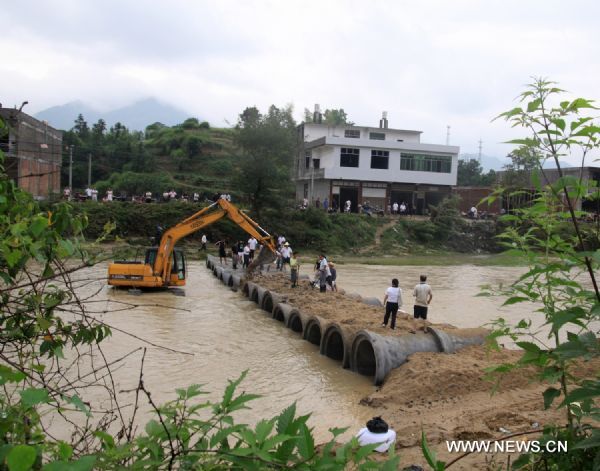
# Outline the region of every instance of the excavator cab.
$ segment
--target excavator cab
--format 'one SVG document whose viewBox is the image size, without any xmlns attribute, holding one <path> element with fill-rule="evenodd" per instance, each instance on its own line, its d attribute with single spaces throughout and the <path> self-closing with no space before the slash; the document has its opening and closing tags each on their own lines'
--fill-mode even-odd
<svg viewBox="0 0 600 471">
<path fill-rule="evenodd" d="M 175 248 L 172 253 L 170 277 L 171 284 L 180 286 L 185 285 L 186 273 L 186 261 L 185 254 L 182 250 Z M 157 247 L 152 247 L 146 251 L 144 264 L 154 266 L 159 248 Z"/>
</svg>

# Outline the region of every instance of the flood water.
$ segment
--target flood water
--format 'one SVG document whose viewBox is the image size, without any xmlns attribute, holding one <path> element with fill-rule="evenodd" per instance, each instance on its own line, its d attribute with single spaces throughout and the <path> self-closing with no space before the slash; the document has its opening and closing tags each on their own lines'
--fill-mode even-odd
<svg viewBox="0 0 600 471">
<path fill-rule="evenodd" d="M 110 325 L 134 334 L 153 343 L 193 354 L 186 355 L 148 346 L 143 377 L 156 402 L 161 403 L 174 398 L 174 390 L 195 383 L 206 383 L 206 389 L 213 392 L 210 398 L 217 399 L 230 379 L 237 378 L 244 369 L 250 372 L 240 389 L 264 396 L 251 403 L 252 410 L 241 412 L 237 417 L 244 422 L 254 423 L 260 418 L 272 417 L 295 401 L 300 413 L 313 412 L 309 425 L 313 426 L 318 440 L 329 438 L 329 427 L 349 426 L 354 432 L 370 418 L 371 410 L 358 404 L 360 399 L 375 390 L 370 379 L 341 368 L 340 363 L 319 354 L 318 348 L 274 320 L 241 294 L 233 292 L 216 279 L 202 262 L 193 261 L 189 263 L 187 286 L 180 290 L 149 292 L 136 296 L 126 291 L 103 286 L 104 280 L 83 288 L 88 294 L 99 288 L 92 310 L 107 312 L 97 316 Z M 412 289 L 421 273 L 426 273 L 433 288 L 434 298 L 430 310 L 430 321 L 448 323 L 465 327 L 476 327 L 500 316 L 517 320 L 532 310 L 520 305 L 500 309 L 501 300 L 494 298 L 476 298 L 480 285 L 511 281 L 522 272 L 523 268 L 509 268 L 465 266 L 437 267 L 403 267 L 352 265 L 338 265 L 338 284 L 348 291 L 381 298 L 392 277 L 399 278 L 401 287 L 405 290 L 405 310 L 412 310 Z M 114 373 L 118 390 L 134 389 L 138 383 L 141 354 L 136 354 Z M 118 358 L 137 347 L 148 345 L 114 330 L 113 335 L 103 345 L 110 359 Z M 91 268 L 88 276 L 105 277 L 106 265 Z M 137 304 L 129 309 L 114 312 L 120 302 Z"/>
</svg>

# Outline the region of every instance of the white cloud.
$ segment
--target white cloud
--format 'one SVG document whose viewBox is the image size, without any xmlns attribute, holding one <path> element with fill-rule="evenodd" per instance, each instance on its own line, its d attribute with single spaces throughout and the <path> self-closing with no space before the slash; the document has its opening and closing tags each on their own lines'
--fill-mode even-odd
<svg viewBox="0 0 600 471">
<path fill-rule="evenodd" d="M 238 1 L 178 0 L 169 2 L 120 0 L 96 1 L 57 0 L 41 2 L 23 0 L 3 5 L 3 55 L 0 65 L 3 104 L 10 105 L 28 99 L 30 112 L 78 99 L 106 109 L 122 106 L 143 97 L 154 96 L 219 125 L 236 120 L 237 114 L 247 106 L 294 103 L 299 120 L 304 108 L 319 103 L 324 107 L 343 107 L 357 124 L 376 125 L 383 109 L 389 112 L 391 126 L 424 130 L 423 141 L 445 143 L 447 125 L 451 126 L 451 142 L 460 146 L 464 152 L 476 152 L 481 137 L 484 152 L 502 157 L 510 150 L 499 143 L 516 135 L 504 122 L 489 123 L 494 116 L 513 105 L 513 99 L 532 76 L 548 76 L 578 95 L 599 99 L 596 78 L 600 72 L 596 34 L 599 5 L 581 0 L 566 3 L 555 0 L 510 1 L 371 1 Z"/>
</svg>

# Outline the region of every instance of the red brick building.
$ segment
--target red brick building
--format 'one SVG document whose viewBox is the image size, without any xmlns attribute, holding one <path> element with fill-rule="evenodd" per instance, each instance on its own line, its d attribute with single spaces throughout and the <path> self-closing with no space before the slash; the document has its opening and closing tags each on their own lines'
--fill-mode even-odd
<svg viewBox="0 0 600 471">
<path fill-rule="evenodd" d="M 44 199 L 61 192 L 60 179 L 62 160 L 62 132 L 51 127 L 47 123 L 36 119 L 17 109 L 5 108 L 0 108 L 0 115 L 8 129 L 0 132 L 0 149 L 4 153 L 5 159 L 4 165 L 7 175 L 17 182 L 19 187 L 29 192 L 37 199 Z"/>
<path fill-rule="evenodd" d="M 457 186 L 452 188 L 452 193 L 460 197 L 460 201 L 459 208 L 462 213 L 469 213 L 470 208 L 474 206 L 478 208 L 478 211 L 485 211 L 489 213 L 499 213 L 501 207 L 502 199 L 498 198 L 491 204 L 486 203 L 479 205 L 481 200 L 489 196 L 494 192 L 494 188 L 490 187 L 479 187 Z"/>
</svg>

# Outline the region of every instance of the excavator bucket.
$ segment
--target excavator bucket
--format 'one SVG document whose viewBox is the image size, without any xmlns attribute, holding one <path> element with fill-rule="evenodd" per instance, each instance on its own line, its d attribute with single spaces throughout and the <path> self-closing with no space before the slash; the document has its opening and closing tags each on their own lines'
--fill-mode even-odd
<svg viewBox="0 0 600 471">
<path fill-rule="evenodd" d="M 262 266 L 271 264 L 276 258 L 276 254 L 274 253 L 266 247 L 263 246 L 258 254 L 246 269 L 246 274 L 250 275 L 258 268 L 262 267 Z"/>
</svg>

